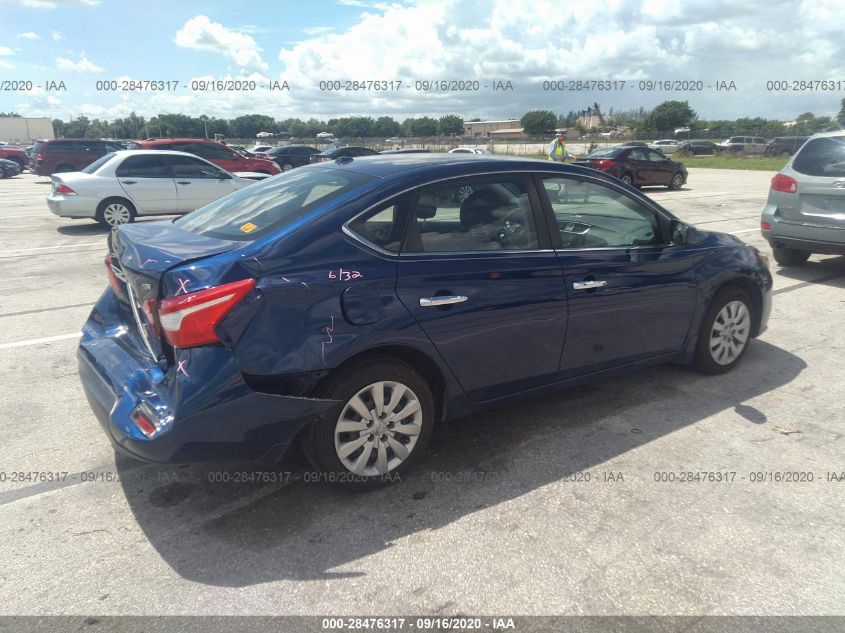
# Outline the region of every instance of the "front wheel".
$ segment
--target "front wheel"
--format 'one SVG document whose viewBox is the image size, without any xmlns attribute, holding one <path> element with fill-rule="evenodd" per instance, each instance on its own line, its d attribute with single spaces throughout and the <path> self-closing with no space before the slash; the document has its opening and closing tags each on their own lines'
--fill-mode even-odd
<svg viewBox="0 0 845 633">
<path fill-rule="evenodd" d="M 700 331 L 693 364 L 695 368 L 704 373 L 713 374 L 726 373 L 738 363 L 745 353 L 751 338 L 752 312 L 751 302 L 747 294 L 739 288 L 729 287 L 719 292 L 713 300 L 706 314 Z"/>
<path fill-rule="evenodd" d="M 782 247 L 773 247 L 773 256 L 775 260 L 779 265 L 787 267 L 792 266 L 801 266 L 807 261 L 811 253 L 808 251 Z"/>
<path fill-rule="evenodd" d="M 668 187 L 671 190 L 679 190 L 683 185 L 684 180 L 683 176 L 680 172 L 676 172 L 673 176 L 671 181 Z"/>
<path fill-rule="evenodd" d="M 288 163 L 284 163 L 281 167 L 282 172 L 288 172 L 292 170 L 294 168 L 292 164 Z"/>
<path fill-rule="evenodd" d="M 409 365 L 390 359 L 384 359 L 358 366 L 342 373 L 321 390 L 321 397 L 340 401 L 323 418 L 306 431 L 302 439 L 306 455 L 325 481 L 352 488 L 369 488 L 399 480 L 398 476 L 413 465 L 428 444 L 434 422 L 434 400 L 429 385 Z"/>
</svg>

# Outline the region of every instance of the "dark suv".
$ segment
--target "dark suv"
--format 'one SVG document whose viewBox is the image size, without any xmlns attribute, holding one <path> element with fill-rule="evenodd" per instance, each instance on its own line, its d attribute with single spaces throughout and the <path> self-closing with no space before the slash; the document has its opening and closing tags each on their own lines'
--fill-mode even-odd
<svg viewBox="0 0 845 633">
<path fill-rule="evenodd" d="M 808 136 L 787 136 L 783 137 L 774 137 L 771 142 L 767 144 L 765 151 L 765 156 L 792 156 L 810 137 Z"/>
<path fill-rule="evenodd" d="M 48 176 L 54 173 L 80 171 L 98 159 L 106 154 L 124 149 L 122 145 L 115 142 L 98 139 L 62 139 L 40 140 L 36 141 L 31 154 L 32 158 L 31 170 L 41 176 Z"/>
</svg>

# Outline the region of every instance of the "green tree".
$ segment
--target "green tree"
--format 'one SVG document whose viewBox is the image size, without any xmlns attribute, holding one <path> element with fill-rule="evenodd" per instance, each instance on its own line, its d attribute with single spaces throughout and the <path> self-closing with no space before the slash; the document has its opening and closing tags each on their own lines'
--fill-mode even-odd
<svg viewBox="0 0 845 633">
<path fill-rule="evenodd" d="M 689 105 L 687 101 L 674 101 L 670 100 L 662 103 L 655 107 L 651 112 L 646 122 L 647 126 L 652 129 L 661 132 L 666 132 L 674 130 L 676 128 L 688 126 L 697 116 L 695 112 Z"/>
<path fill-rule="evenodd" d="M 0 118 L 4 117 L 7 118 L 19 118 L 22 116 L 21 115 L 15 112 L 0 112 Z"/>
<path fill-rule="evenodd" d="M 437 133 L 437 120 L 430 117 L 422 117 L 418 118 L 410 119 L 409 131 L 406 135 L 417 137 L 426 137 L 435 136 Z"/>
<path fill-rule="evenodd" d="M 391 117 L 387 116 L 382 116 L 375 121 L 372 132 L 374 137 L 392 137 L 401 134 L 402 130 L 400 124 Z"/>
<path fill-rule="evenodd" d="M 237 117 L 230 121 L 230 130 L 234 138 L 249 139 L 255 139 L 258 132 L 270 132 L 276 130 L 276 122 L 271 116 L 256 114 L 250 114 Z"/>
<path fill-rule="evenodd" d="M 554 113 L 548 110 L 533 110 L 525 113 L 520 120 L 520 122 L 526 134 L 535 135 L 547 134 L 553 131 L 557 124 L 558 118 Z"/>
<path fill-rule="evenodd" d="M 458 115 L 445 115 L 438 120 L 437 129 L 437 134 L 441 136 L 459 135 L 463 135 L 464 129 L 464 123 L 463 118 Z"/>
</svg>

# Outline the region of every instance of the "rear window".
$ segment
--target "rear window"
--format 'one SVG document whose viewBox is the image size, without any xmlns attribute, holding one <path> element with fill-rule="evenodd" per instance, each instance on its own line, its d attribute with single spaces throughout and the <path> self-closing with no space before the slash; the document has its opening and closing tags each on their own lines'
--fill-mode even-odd
<svg viewBox="0 0 845 633">
<path fill-rule="evenodd" d="M 833 177 L 845 177 L 845 136 L 815 138 L 807 142 L 795 157 L 792 168 L 799 173 L 812 176 Z"/>
<path fill-rule="evenodd" d="M 607 148 L 595 151 L 587 156 L 587 158 L 612 158 L 617 156 L 625 150 L 620 148 Z"/>
<path fill-rule="evenodd" d="M 105 155 L 101 157 L 83 169 L 82 168 L 82 173 L 93 174 L 103 165 L 114 157 L 114 152 Z"/>
<path fill-rule="evenodd" d="M 287 225 L 316 208 L 332 201 L 376 179 L 359 173 L 326 169 L 303 169 L 289 172 L 284 175 L 251 185 L 217 200 L 175 221 L 183 229 L 202 235 L 222 239 L 251 240 L 260 237 Z"/>
</svg>

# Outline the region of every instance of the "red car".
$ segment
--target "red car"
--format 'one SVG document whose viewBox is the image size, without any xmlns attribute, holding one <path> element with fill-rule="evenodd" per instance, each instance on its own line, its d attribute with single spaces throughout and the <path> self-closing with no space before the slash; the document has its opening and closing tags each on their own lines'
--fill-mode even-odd
<svg viewBox="0 0 845 633">
<path fill-rule="evenodd" d="M 25 151 L 17 147 L 5 146 L 0 146 L 0 159 L 9 160 L 18 163 L 22 171 L 27 165 L 29 161 L 28 157 Z"/>
<path fill-rule="evenodd" d="M 272 175 L 280 173 L 281 169 L 274 161 L 265 159 L 245 157 L 224 144 L 217 141 L 201 139 L 181 138 L 158 138 L 141 141 L 132 144 L 132 149 L 158 150 L 171 150 L 187 152 L 201 157 L 230 172 L 254 172 Z"/>
</svg>

